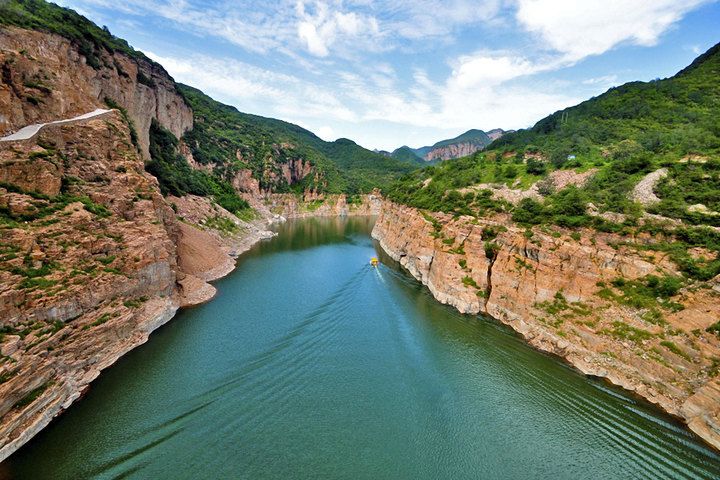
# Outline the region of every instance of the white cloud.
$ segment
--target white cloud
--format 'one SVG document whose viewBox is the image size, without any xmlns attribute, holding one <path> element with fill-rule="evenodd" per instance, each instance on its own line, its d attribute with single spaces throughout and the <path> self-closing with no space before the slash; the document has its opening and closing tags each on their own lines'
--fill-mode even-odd
<svg viewBox="0 0 720 480">
<path fill-rule="evenodd" d="M 548 67 L 534 63 L 525 58 L 517 56 L 484 54 L 482 53 L 474 55 L 461 57 L 452 72 L 452 82 L 461 88 L 467 88 L 475 86 L 494 86 L 518 77 L 536 73 Z"/>
<path fill-rule="evenodd" d="M 689 11 L 709 0 L 582 0 L 517 0 L 518 6 L 516 17 L 518 21 L 524 28 L 538 36 L 548 47 L 562 53 L 568 61 L 577 61 L 588 56 L 601 54 L 622 43 L 628 43 L 644 46 L 656 45 L 660 36 Z"/>
<path fill-rule="evenodd" d="M 162 56 L 150 52 L 146 52 L 150 58 L 162 64 L 176 80 L 197 87 L 217 99 L 237 106 L 241 111 L 284 118 L 305 117 L 317 118 L 321 117 L 327 120 L 352 121 L 357 119 L 356 114 L 348 108 L 331 92 L 313 83 L 300 80 L 296 77 L 267 70 L 230 58 L 219 58 L 197 55 L 181 58 Z"/>
<path fill-rule="evenodd" d="M 329 141 L 334 141 L 337 137 L 332 127 L 326 125 L 319 127 L 315 133 L 324 140 Z"/>
<path fill-rule="evenodd" d="M 346 135 L 367 146 L 392 149 L 406 140 L 392 137 L 394 132 L 458 132 L 471 128 L 523 128 L 554 111 L 581 101 L 589 92 L 598 93 L 617 82 L 616 75 L 594 71 L 575 84 L 560 81 L 560 71 L 591 55 L 598 55 L 620 45 L 653 45 L 688 11 L 709 0 L 631 0 L 397 0 L 378 2 L 367 0 L 278 0 L 269 3 L 250 0 L 101 0 L 59 0 L 102 12 L 107 17 L 118 11 L 124 15 L 114 23 L 139 22 L 147 32 L 155 25 L 172 26 L 182 34 L 194 35 L 205 54 L 151 56 L 164 65 L 173 76 L 247 112 L 293 120 L 312 129 L 323 138 Z M 207 37 L 221 38 L 242 48 L 232 48 L 219 42 L 200 43 Z M 491 50 L 489 46 L 508 38 L 505 50 Z M 480 33 L 490 33 L 487 43 Z M 171 33 L 162 40 L 175 40 Z"/>
<path fill-rule="evenodd" d="M 308 7 L 303 0 L 298 0 L 296 9 L 299 20 L 297 28 L 299 38 L 305 45 L 308 51 L 315 56 L 324 57 L 328 55 L 330 46 L 339 41 L 352 41 L 355 45 L 372 43 L 380 33 L 377 19 L 372 16 L 353 12 L 345 12 L 338 10 L 332 10 L 326 2 L 316 1 Z"/>
<path fill-rule="evenodd" d="M 582 81 L 582 84 L 587 85 L 611 85 L 616 84 L 618 79 L 617 75 L 611 74 L 613 75 L 608 75 L 597 77 L 589 78 Z"/>
</svg>

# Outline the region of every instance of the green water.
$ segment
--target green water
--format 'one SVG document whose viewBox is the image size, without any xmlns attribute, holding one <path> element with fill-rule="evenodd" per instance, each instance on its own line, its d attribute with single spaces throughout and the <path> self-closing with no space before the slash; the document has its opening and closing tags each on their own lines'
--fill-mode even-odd
<svg viewBox="0 0 720 480">
<path fill-rule="evenodd" d="M 536 352 L 494 321 L 461 315 L 435 301 L 424 288 L 385 257 L 379 270 L 367 266 L 376 249 L 369 237 L 372 219 L 359 218 L 347 220 L 309 220 L 283 225 L 277 238 L 259 245 L 240 259 L 236 272 L 216 284 L 220 293 L 212 303 L 184 311 L 94 382 L 89 394 L 1 467 L 0 478 L 39 479 L 124 478 L 163 479 L 236 478 L 415 479 L 476 478 L 499 479 L 720 478 L 720 458 L 703 447 L 690 433 L 651 409 Z"/>
</svg>

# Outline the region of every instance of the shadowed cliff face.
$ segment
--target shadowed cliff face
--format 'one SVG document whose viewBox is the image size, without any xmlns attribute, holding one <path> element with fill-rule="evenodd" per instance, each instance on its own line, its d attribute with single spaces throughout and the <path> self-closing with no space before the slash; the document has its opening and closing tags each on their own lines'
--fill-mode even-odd
<svg viewBox="0 0 720 480">
<path fill-rule="evenodd" d="M 149 158 L 149 129 L 153 118 L 178 137 L 193 126 L 192 112 L 175 88 L 174 82 L 161 67 L 141 59 L 133 59 L 121 53 L 102 53 L 100 59 L 102 65 L 99 69 L 92 68 L 69 40 L 54 34 L 7 27 L 0 30 L 0 137 L 28 125 L 73 117 L 105 106 L 106 96 L 127 110 L 137 132 L 138 141 L 145 158 Z"/>
<path fill-rule="evenodd" d="M 720 317 L 720 281 L 714 279 L 709 288 L 681 289 L 661 311 L 661 318 L 649 315 L 649 311 L 620 302 L 611 282 L 620 276 L 630 282 L 661 272 L 677 274 L 675 266 L 662 255 L 651 256 L 622 244 L 623 237 L 585 230 L 578 241 L 560 228 L 544 231 L 537 226 L 529 232 L 515 225 L 504 216 L 476 219 L 438 214 L 425 214 L 413 208 L 385 202 L 372 234 L 387 253 L 427 286 L 436 298 L 464 313 L 489 315 L 512 327 L 536 348 L 560 356 L 583 373 L 604 378 L 638 394 L 684 420 L 690 428 L 715 447 L 720 449 L 720 389 L 717 377 L 717 365 L 720 358 L 720 339 L 705 329 Z"/>
</svg>

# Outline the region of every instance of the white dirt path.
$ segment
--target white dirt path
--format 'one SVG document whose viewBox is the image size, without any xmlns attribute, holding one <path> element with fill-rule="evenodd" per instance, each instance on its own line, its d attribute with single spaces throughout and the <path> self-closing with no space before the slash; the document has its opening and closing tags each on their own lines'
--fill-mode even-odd
<svg viewBox="0 0 720 480">
<path fill-rule="evenodd" d="M 46 123 L 29 125 L 10 135 L 0 138 L 0 142 L 5 141 L 18 141 L 31 139 L 33 137 L 45 126 L 71 123 L 81 121 L 108 113 L 112 110 L 98 108 L 91 112 L 75 117 L 68 119 L 54 121 Z"/>
</svg>

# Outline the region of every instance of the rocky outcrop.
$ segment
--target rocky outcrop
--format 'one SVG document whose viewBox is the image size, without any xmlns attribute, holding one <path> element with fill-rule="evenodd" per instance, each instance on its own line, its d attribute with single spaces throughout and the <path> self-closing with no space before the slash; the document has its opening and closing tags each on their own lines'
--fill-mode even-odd
<svg viewBox="0 0 720 480">
<path fill-rule="evenodd" d="M 78 124 L 47 126 L 33 139 L 0 146 L 0 170 L 11 185 L 0 190 L 0 203 L 24 201 L 26 208 L 21 212 L 3 214 L 0 229 L 2 238 L 0 258 L 0 312 L 3 356 L 0 362 L 0 458 L 5 458 L 75 400 L 102 369 L 133 348 L 147 340 L 149 333 L 172 317 L 179 304 L 176 293 L 177 267 L 176 243 L 179 232 L 173 212 L 160 194 L 156 180 L 144 171 L 142 159 L 130 140 L 129 130 L 118 111 Z M 27 183 L 9 173 L 20 164 Z"/>
<path fill-rule="evenodd" d="M 264 204 L 269 211 L 285 218 L 299 218 L 325 216 L 363 216 L 379 214 L 381 206 L 381 196 L 377 193 L 349 197 L 343 194 L 327 195 L 309 193 L 304 195 L 284 194 L 269 194 L 265 196 Z"/>
<path fill-rule="evenodd" d="M 174 81 L 160 65 L 141 58 L 133 58 L 121 53 L 101 52 L 99 60 L 101 64 L 97 69 L 87 64 L 87 60 L 69 40 L 58 35 L 3 26 L 0 31 L 0 137 L 9 134 L 24 126 L 77 116 L 105 106 L 105 98 L 109 98 L 126 109 L 136 129 L 138 141 L 145 158 L 149 158 L 149 127 L 154 118 L 178 138 L 193 125 L 192 112 L 176 90 Z"/>
<path fill-rule="evenodd" d="M 144 161 L 132 142 L 126 121 L 117 110 L 85 121 L 44 127 L 34 138 L 0 144 L 0 266 L 0 461 L 12 453 L 76 400 L 99 373 L 131 349 L 145 342 L 151 332 L 169 320 L 178 308 L 208 301 L 216 292 L 208 282 L 228 273 L 235 267 L 234 257 L 261 239 L 273 235 L 264 229 L 265 219 L 245 222 L 203 197 L 163 198 L 156 179 L 144 171 Z"/>
<path fill-rule="evenodd" d="M 580 173 L 571 170 L 557 170 L 552 172 L 545 178 L 532 184 L 529 188 L 525 189 L 520 188 L 520 182 L 516 181 L 512 188 L 503 183 L 481 183 L 457 190 L 461 193 L 475 192 L 489 189 L 492 193 L 492 198 L 496 200 L 503 200 L 515 205 L 519 204 L 522 200 L 528 198 L 539 201 L 550 192 L 559 191 L 569 186 L 583 187 L 591 177 L 598 171 L 595 167 Z"/>
<path fill-rule="evenodd" d="M 633 189 L 631 196 L 632 200 L 637 202 L 644 206 L 649 206 L 660 202 L 660 198 L 655 195 L 654 190 L 655 185 L 662 179 L 667 176 L 668 172 L 667 168 L 662 168 L 648 174 L 637 183 Z"/>
<path fill-rule="evenodd" d="M 501 129 L 497 128 L 486 132 L 489 138 L 493 141 L 501 137 L 507 133 L 509 133 L 513 132 L 513 130 L 505 131 Z"/>
<path fill-rule="evenodd" d="M 425 161 L 443 160 L 447 160 L 464 157 L 483 149 L 485 145 L 472 142 L 464 142 L 438 147 L 433 147 L 424 157 Z"/>
<path fill-rule="evenodd" d="M 676 267 L 662 255 L 652 256 L 627 244 L 627 238 L 586 230 L 578 236 L 558 228 L 534 228 L 529 231 L 514 225 L 506 215 L 478 219 L 426 213 L 385 201 L 373 232 L 383 249 L 426 286 L 438 300 L 468 314 L 486 314 L 510 326 L 535 348 L 559 356 L 585 374 L 601 377 L 639 395 L 687 423 L 689 427 L 716 448 L 720 448 L 720 393 L 717 363 L 720 356 L 720 339 L 704 330 L 720 317 L 720 293 L 713 288 L 688 288 L 671 300 L 683 308 L 661 309 L 661 317 L 619 301 L 611 282 L 621 277 L 628 282 L 652 274 L 677 275 Z"/>
</svg>

